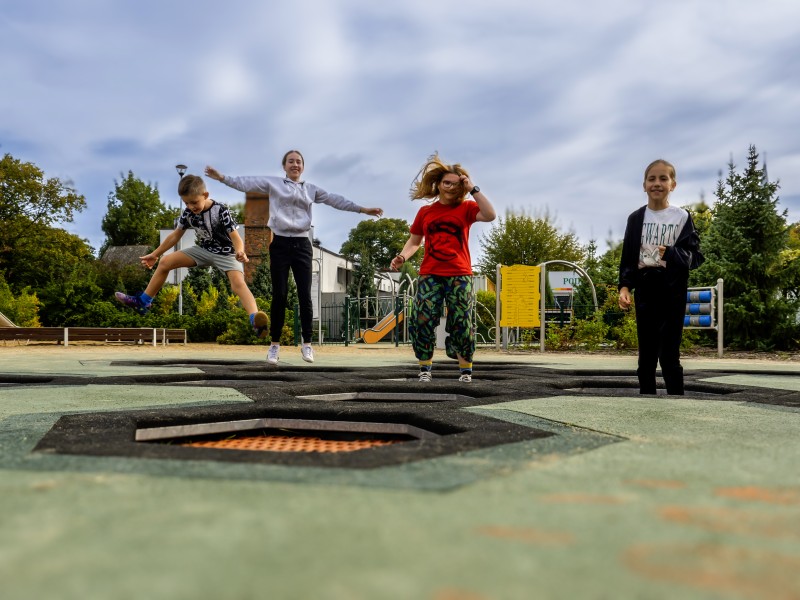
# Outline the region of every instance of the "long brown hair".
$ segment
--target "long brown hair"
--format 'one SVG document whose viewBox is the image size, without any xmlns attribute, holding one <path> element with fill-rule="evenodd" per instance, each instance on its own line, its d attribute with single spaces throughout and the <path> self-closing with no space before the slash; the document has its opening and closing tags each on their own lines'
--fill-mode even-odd
<svg viewBox="0 0 800 600">
<path fill-rule="evenodd" d="M 439 194 L 439 186 L 441 181 L 448 172 L 459 176 L 469 176 L 468 172 L 459 164 L 448 165 L 439 158 L 438 153 L 434 153 L 420 170 L 415 178 L 410 190 L 410 196 L 412 200 L 429 198 L 428 199 L 436 198 Z M 463 200 L 470 190 L 461 190 Z"/>
<path fill-rule="evenodd" d="M 282 166 L 285 166 L 289 155 L 293 153 L 295 153 L 299 155 L 304 165 L 304 158 L 302 154 L 299 150 L 288 150 L 284 155 L 282 161 Z"/>
</svg>

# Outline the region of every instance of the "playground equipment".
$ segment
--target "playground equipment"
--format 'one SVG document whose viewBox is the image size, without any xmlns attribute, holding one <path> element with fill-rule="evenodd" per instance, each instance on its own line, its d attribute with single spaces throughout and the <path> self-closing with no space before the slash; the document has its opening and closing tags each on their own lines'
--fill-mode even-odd
<svg viewBox="0 0 800 600">
<path fill-rule="evenodd" d="M 545 352 L 546 311 L 545 307 L 546 291 L 546 271 L 548 265 L 557 264 L 569 266 L 589 283 L 596 312 L 598 305 L 596 291 L 593 283 L 587 272 L 578 265 L 564 260 L 544 261 L 537 266 L 515 265 L 511 266 L 497 265 L 496 270 L 497 291 L 496 298 L 496 323 L 495 346 L 499 350 L 501 341 L 500 330 L 502 326 L 504 348 L 508 345 L 508 327 L 540 327 L 540 351 Z"/>
<path fill-rule="evenodd" d="M 376 343 L 381 340 L 395 328 L 398 324 L 403 322 L 404 318 L 404 311 L 396 314 L 393 312 L 387 315 L 374 326 L 363 330 L 359 330 L 358 335 L 365 343 L 371 344 Z"/>
<path fill-rule="evenodd" d="M 684 324 L 684 329 L 696 329 L 715 330 L 717 334 L 717 343 L 718 357 L 723 357 L 723 279 L 719 278 L 715 286 L 688 288 Z"/>
<path fill-rule="evenodd" d="M 0 327 L 17 327 L 11 320 L 2 313 L 0 311 Z"/>
</svg>

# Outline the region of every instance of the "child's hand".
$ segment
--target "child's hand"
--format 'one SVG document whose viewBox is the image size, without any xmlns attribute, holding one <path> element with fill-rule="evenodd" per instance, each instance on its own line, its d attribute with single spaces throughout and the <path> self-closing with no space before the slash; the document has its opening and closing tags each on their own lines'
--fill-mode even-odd
<svg viewBox="0 0 800 600">
<path fill-rule="evenodd" d="M 245 263 L 249 262 L 249 259 L 244 251 L 237 251 L 236 254 L 236 260 L 240 262 Z"/>
<path fill-rule="evenodd" d="M 204 171 L 207 176 L 218 181 L 222 181 L 223 175 L 218 171 L 211 166 L 207 166 Z"/>
<path fill-rule="evenodd" d="M 400 269 L 405 262 L 404 256 L 398 255 L 391 260 L 390 266 L 391 269 L 396 271 Z"/>
<path fill-rule="evenodd" d="M 159 257 L 151 253 L 144 256 L 139 257 L 142 265 L 149 269 L 152 269 Z"/>
<path fill-rule="evenodd" d="M 623 287 L 620 289 L 619 300 L 619 305 L 621 309 L 626 310 L 630 308 L 632 300 L 630 292 L 627 287 Z"/>
</svg>

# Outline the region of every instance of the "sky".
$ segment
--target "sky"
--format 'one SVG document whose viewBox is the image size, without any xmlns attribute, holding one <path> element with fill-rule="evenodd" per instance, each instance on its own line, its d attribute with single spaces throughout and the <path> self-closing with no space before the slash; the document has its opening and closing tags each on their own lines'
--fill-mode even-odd
<svg viewBox="0 0 800 600">
<path fill-rule="evenodd" d="M 792 223 L 800 219 L 800 4 L 797 0 L 635 1 L 447 0 L 228 0 L 222 3 L 205 0 L 0 0 L 0 150 L 72 185 L 87 200 L 88 208 L 62 227 L 99 247 L 105 238 L 100 225 L 116 182 L 129 173 L 158 187 L 163 203 L 178 207 L 176 163 L 199 175 L 207 164 L 228 175 L 282 175 L 280 161 L 286 149 L 300 149 L 307 160 L 304 179 L 364 206 L 382 206 L 386 216 L 412 221 L 422 202 L 409 200 L 409 186 L 429 155 L 437 151 L 447 163 L 462 163 L 502 216 L 510 212 L 550 216 L 561 231 L 574 233 L 583 244 L 595 239 L 602 253 L 608 240 L 621 240 L 627 215 L 647 201 L 642 186 L 644 167 L 659 157 L 675 164 L 678 183 L 671 204 L 713 203 L 718 178 L 732 160 L 741 171 L 751 144 L 766 158 L 769 179 L 779 182 L 779 207 Z M 329 249 L 337 252 L 361 216 L 322 205 L 314 207 L 315 236 Z M 207 181 L 212 198 L 232 205 L 243 201 L 243 195 L 215 181 Z M 477 223 L 472 230 L 473 261 L 491 224 Z"/>
</svg>

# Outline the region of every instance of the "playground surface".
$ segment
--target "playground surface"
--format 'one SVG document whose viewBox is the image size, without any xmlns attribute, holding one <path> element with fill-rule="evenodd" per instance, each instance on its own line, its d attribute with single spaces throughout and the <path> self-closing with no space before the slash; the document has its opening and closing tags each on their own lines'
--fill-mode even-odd
<svg viewBox="0 0 800 600">
<path fill-rule="evenodd" d="M 638 396 L 635 386 L 635 356 L 478 350 L 473 384 L 459 384 L 454 362 L 435 356 L 432 384 L 419 384 L 411 348 L 380 344 L 317 348 L 314 365 L 302 362 L 298 348 L 284 347 L 277 368 L 265 364 L 266 347 L 199 345 L 148 346 L 79 344 L 69 346 L 0 344 L 0 598 L 5 599 L 417 599 L 430 600 L 573 599 L 800 599 L 800 362 L 733 358 L 685 358 L 687 396 Z M 200 448 L 135 442 L 137 428 L 253 419 L 301 418 L 326 422 L 411 424 L 439 436 L 333 455 Z"/>
</svg>

